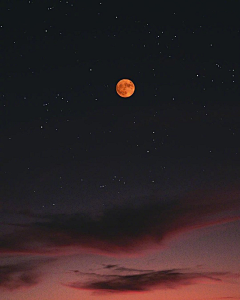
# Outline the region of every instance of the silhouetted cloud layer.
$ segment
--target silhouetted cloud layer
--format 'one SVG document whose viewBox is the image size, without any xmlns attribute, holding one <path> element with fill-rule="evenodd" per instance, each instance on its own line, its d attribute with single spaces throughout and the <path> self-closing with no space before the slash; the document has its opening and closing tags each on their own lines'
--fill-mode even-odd
<svg viewBox="0 0 240 300">
<path fill-rule="evenodd" d="M 123 272 L 140 272 L 138 273 L 145 272 L 151 272 L 154 270 L 145 270 L 130 268 L 123 267 L 116 265 L 109 264 L 107 265 L 103 265 L 103 269 L 114 270 L 114 271 Z"/>
<path fill-rule="evenodd" d="M 145 249 L 154 245 L 161 245 L 163 241 L 167 238 L 185 231 L 239 219 L 239 216 L 231 217 L 223 217 L 224 213 L 231 209 L 235 209 L 239 208 L 240 198 L 240 192 L 237 190 L 229 192 L 218 191 L 214 193 L 200 194 L 200 192 L 172 201 L 160 201 L 157 199 L 149 199 L 149 203 L 138 207 L 131 206 L 127 207 L 121 207 L 107 210 L 97 217 L 93 217 L 77 213 L 73 215 L 64 215 L 66 214 L 44 216 L 38 221 L 24 225 L 20 224 L 16 225 L 17 231 L 0 236 L 0 253 L 31 253 L 36 254 L 40 253 L 47 254 L 49 253 L 56 254 L 66 251 L 70 248 L 77 250 L 84 249 L 90 249 L 107 253 L 135 253 L 136 251 Z"/>
<path fill-rule="evenodd" d="M 0 289 L 11 290 L 13 290 L 21 288 L 28 288 L 33 286 L 39 283 L 41 278 L 41 273 L 39 272 L 39 268 L 44 264 L 48 263 L 51 260 L 42 260 L 44 261 L 24 262 L 19 263 L 15 264 L 9 264 L 1 265 L 0 268 Z"/>
<path fill-rule="evenodd" d="M 155 271 L 142 274 L 126 275 L 94 275 L 94 279 L 83 283 L 78 281 L 65 285 L 72 288 L 89 290 L 93 291 L 110 292 L 140 292 L 153 290 L 158 289 L 165 289 L 178 288 L 183 286 L 195 284 L 203 282 L 220 282 L 226 277 L 239 277 L 239 274 L 233 274 L 225 272 L 205 272 L 197 273 L 193 272 L 185 273 L 180 270 L 165 270 L 161 271 Z"/>
</svg>

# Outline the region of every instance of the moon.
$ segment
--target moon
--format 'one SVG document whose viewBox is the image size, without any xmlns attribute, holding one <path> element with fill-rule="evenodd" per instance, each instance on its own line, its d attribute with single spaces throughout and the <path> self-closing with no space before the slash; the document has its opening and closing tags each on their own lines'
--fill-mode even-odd
<svg viewBox="0 0 240 300">
<path fill-rule="evenodd" d="M 116 87 L 116 91 L 119 96 L 124 98 L 128 98 L 128 97 L 132 96 L 135 90 L 135 86 L 133 82 L 129 79 L 122 79 L 117 83 Z"/>
</svg>

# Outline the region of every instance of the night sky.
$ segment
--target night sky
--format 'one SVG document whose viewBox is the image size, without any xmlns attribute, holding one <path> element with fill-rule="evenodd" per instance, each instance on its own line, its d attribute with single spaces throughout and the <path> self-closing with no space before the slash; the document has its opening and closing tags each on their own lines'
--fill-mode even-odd
<svg viewBox="0 0 240 300">
<path fill-rule="evenodd" d="M 135 6 L 127 1 L 90 3 L 72 0 L 65 1 L 55 0 L 7 0 L 0 3 L 0 109 L 1 137 L 0 246 L 0 286 L 1 300 L 80 300 L 105 299 L 148 300 L 153 299 L 176 300 L 201 300 L 240 299 L 240 263 L 239 259 L 240 239 L 240 101 L 239 69 L 240 63 L 240 33 L 238 1 L 223 1 L 215 3 L 195 2 L 187 4 L 171 2 L 148 3 L 140 2 Z M 123 78 L 132 80 L 136 89 L 130 98 L 122 98 L 116 92 L 116 84 Z"/>
</svg>

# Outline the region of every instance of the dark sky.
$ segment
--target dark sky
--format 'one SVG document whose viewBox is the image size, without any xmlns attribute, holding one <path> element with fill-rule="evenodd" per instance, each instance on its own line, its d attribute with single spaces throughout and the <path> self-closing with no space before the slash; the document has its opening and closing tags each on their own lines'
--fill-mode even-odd
<svg viewBox="0 0 240 300">
<path fill-rule="evenodd" d="M 208 218 L 225 214 L 228 209 L 225 201 L 229 200 L 229 209 L 235 210 L 231 217 L 236 216 L 240 202 L 230 195 L 239 195 L 240 161 L 239 45 L 239 18 L 237 1 L 222 1 L 218 3 L 160 3 L 152 5 L 143 2 L 135 6 L 128 2 L 96 2 L 37 0 L 24 1 L 11 0 L 0 3 L 0 58 L 1 186 L 0 205 L 2 224 L 1 251 L 4 255 L 14 252 L 28 252 L 24 235 L 31 239 L 30 227 L 50 230 L 65 229 L 75 241 L 74 225 L 85 238 L 83 244 L 102 251 L 109 247 L 114 249 L 129 243 L 128 227 L 138 246 L 144 250 L 145 233 L 155 239 L 155 232 L 148 220 L 156 218 L 154 211 L 167 223 L 156 221 L 156 226 L 161 226 L 161 239 L 165 234 L 199 225 Z M 132 96 L 124 99 L 118 96 L 115 89 L 118 81 L 123 78 L 130 78 L 137 88 Z M 211 199 L 212 192 L 215 196 L 211 207 L 189 208 L 191 195 L 197 198 L 197 207 L 201 204 L 200 198 Z M 91 217 L 100 215 L 103 234 L 93 228 L 98 227 Z M 46 241 L 39 238 L 38 250 L 44 249 Z M 119 235 L 119 243 L 109 238 L 115 233 Z M 221 188 L 228 194 L 223 202 Z M 90 226 L 84 233 L 79 229 Z M 56 241 L 55 246 L 61 248 L 62 244 Z M 114 216 L 121 221 L 115 225 Z M 26 228 L 18 234 L 19 226 Z M 184 222 L 178 212 L 188 220 Z M 76 244 L 66 241 L 67 246 Z M 79 284 L 68 285 L 79 288 Z M 88 221 L 81 217 L 83 212 Z"/>
</svg>

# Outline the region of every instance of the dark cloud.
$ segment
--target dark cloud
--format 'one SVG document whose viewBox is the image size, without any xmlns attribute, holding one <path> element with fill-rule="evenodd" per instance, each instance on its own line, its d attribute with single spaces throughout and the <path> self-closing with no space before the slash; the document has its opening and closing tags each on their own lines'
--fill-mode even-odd
<svg viewBox="0 0 240 300">
<path fill-rule="evenodd" d="M 151 272 L 154 270 L 147 270 L 141 269 L 143 270 L 139 269 L 129 268 L 123 267 L 119 267 L 115 269 L 116 271 L 121 272 L 137 272 L 141 273 L 146 272 Z"/>
<path fill-rule="evenodd" d="M 185 231 L 239 219 L 239 216 L 223 218 L 223 213 L 239 208 L 240 198 L 240 194 L 239 189 L 231 192 L 217 191 L 214 193 L 204 192 L 206 193 L 199 192 L 171 201 L 163 201 L 159 199 L 151 197 L 146 205 L 137 206 L 121 207 L 107 210 L 100 215 L 94 217 L 78 213 L 71 215 L 64 215 L 66 214 L 45 216 L 37 221 L 26 224 L 20 230 L 18 225 L 15 232 L 0 236 L 0 253 L 31 253 L 35 254 L 42 253 L 46 254 L 50 253 L 55 255 L 73 248 L 78 251 L 81 249 L 90 249 L 97 251 L 108 253 L 134 253 L 152 246 L 160 246 L 165 239 Z"/>
<path fill-rule="evenodd" d="M 182 286 L 191 285 L 207 281 L 214 282 L 220 282 L 226 277 L 239 277 L 239 274 L 233 274 L 225 272 L 205 272 L 197 273 L 193 272 L 185 273 L 180 270 L 165 270 L 161 271 L 148 272 L 143 274 L 127 275 L 98 275 L 98 277 L 83 283 L 78 281 L 65 285 L 72 288 L 89 290 L 93 291 L 112 292 L 137 292 L 148 291 L 158 289 L 168 289 L 177 288 Z"/>
<path fill-rule="evenodd" d="M 130 268 L 122 267 L 117 265 L 113 265 L 109 264 L 110 265 L 103 265 L 104 270 L 105 269 L 109 269 L 120 272 L 139 272 L 137 273 L 146 272 L 151 272 L 154 270 L 145 270 Z"/>
<path fill-rule="evenodd" d="M 30 261 L 13 264 L 9 264 L 1 265 L 0 268 L 0 289 L 13 290 L 23 288 L 28 288 L 33 286 L 39 283 L 41 279 L 41 274 L 39 268 L 44 264 L 48 263 L 53 260 L 51 259 L 52 260 Z"/>
<path fill-rule="evenodd" d="M 109 264 L 107 265 L 103 265 L 104 269 L 114 269 L 118 266 L 116 265 Z"/>
<path fill-rule="evenodd" d="M 71 272 L 78 273 L 79 273 L 79 270 L 71 270 Z"/>
</svg>

